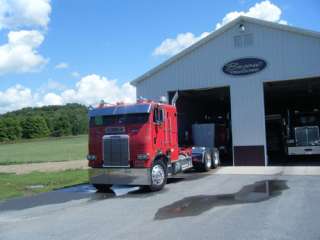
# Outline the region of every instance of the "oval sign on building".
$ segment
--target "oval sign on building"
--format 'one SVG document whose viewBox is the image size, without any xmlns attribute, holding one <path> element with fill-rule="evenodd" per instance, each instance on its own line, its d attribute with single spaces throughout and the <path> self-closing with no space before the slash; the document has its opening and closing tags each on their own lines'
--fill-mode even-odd
<svg viewBox="0 0 320 240">
<path fill-rule="evenodd" d="M 230 62 L 229 62 L 223 66 L 223 72 L 230 75 L 247 75 L 259 72 L 263 70 L 266 66 L 267 65 L 266 61 L 263 60 L 258 58 L 240 58 L 242 59 L 237 59 Z"/>
</svg>

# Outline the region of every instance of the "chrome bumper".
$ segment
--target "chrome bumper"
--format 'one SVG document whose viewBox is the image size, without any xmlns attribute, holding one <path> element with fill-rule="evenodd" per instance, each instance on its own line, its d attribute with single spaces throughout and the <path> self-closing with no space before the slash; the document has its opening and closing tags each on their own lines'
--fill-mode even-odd
<svg viewBox="0 0 320 240">
<path fill-rule="evenodd" d="M 320 155 L 320 146 L 307 146 L 303 147 L 298 146 L 300 147 L 288 147 L 288 155 Z"/>
<path fill-rule="evenodd" d="M 132 185 L 151 185 L 150 169 L 146 168 L 140 168 L 142 169 L 136 168 L 92 168 L 90 169 L 89 170 L 89 179 L 91 184 L 109 184 Z"/>
</svg>

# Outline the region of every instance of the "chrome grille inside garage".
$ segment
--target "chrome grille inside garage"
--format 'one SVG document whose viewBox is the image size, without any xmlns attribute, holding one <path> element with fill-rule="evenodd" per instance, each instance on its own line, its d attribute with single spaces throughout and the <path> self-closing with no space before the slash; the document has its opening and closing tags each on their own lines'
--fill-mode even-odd
<svg viewBox="0 0 320 240">
<path fill-rule="evenodd" d="M 103 137 L 103 156 L 104 166 L 109 167 L 129 167 L 129 136 L 127 135 L 107 135 Z"/>
<path fill-rule="evenodd" d="M 311 146 L 316 145 L 316 143 L 319 139 L 319 127 L 317 126 L 306 126 L 302 127 L 296 127 L 295 129 L 296 141 L 296 145 L 299 146 Z"/>
</svg>

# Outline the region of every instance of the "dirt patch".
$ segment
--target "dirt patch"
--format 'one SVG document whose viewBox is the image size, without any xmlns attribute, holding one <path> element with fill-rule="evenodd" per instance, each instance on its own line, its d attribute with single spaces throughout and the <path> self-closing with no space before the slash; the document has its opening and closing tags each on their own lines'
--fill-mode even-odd
<svg viewBox="0 0 320 240">
<path fill-rule="evenodd" d="M 7 173 L 26 174 L 35 171 L 44 172 L 48 172 L 59 171 L 75 169 L 87 169 L 88 167 L 88 161 L 86 160 L 73 160 L 75 161 L 56 162 L 40 163 L 36 163 L 22 164 L 12 165 L 0 166 L 0 173 Z"/>
</svg>

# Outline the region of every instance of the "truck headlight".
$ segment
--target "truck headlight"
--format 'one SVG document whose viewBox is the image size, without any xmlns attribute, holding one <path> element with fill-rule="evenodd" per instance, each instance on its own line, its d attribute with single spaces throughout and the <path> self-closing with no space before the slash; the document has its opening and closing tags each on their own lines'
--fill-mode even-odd
<svg viewBox="0 0 320 240">
<path fill-rule="evenodd" d="M 145 160 L 149 159 L 149 153 L 144 153 L 142 154 L 137 154 L 137 159 L 140 160 Z"/>
<path fill-rule="evenodd" d="M 96 156 L 94 155 L 92 155 L 88 154 L 87 157 L 88 162 L 89 161 L 93 161 L 96 160 Z"/>
</svg>

